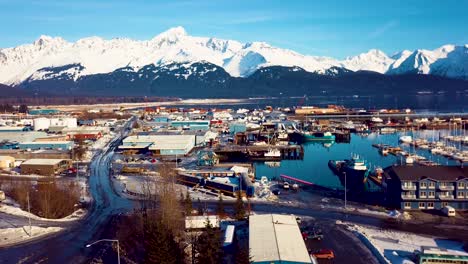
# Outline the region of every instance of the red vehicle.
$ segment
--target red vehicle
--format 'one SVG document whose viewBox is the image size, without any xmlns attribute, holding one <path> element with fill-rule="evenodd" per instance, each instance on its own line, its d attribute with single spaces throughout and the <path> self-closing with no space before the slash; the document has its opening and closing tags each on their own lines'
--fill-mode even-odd
<svg viewBox="0 0 468 264">
<path fill-rule="evenodd" d="M 329 249 L 322 249 L 312 254 L 315 258 L 320 259 L 334 259 L 334 254 L 333 250 Z"/>
</svg>

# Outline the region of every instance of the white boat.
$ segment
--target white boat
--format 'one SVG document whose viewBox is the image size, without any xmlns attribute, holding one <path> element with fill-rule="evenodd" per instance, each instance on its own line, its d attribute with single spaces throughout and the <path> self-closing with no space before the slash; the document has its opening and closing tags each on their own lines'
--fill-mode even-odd
<svg viewBox="0 0 468 264">
<path fill-rule="evenodd" d="M 289 189 L 290 187 L 288 182 L 284 182 L 283 184 L 283 188 L 285 189 Z"/>
<path fill-rule="evenodd" d="M 382 123 L 383 121 L 384 120 L 378 117 L 372 117 L 371 120 L 372 122 L 377 123 Z"/>
<path fill-rule="evenodd" d="M 263 155 L 266 157 L 281 157 L 281 152 L 277 149 L 268 149 L 270 150 Z"/>
<path fill-rule="evenodd" d="M 401 136 L 399 139 L 400 142 L 405 143 L 411 143 L 412 141 L 412 137 L 410 136 Z"/>
<path fill-rule="evenodd" d="M 414 162 L 414 161 L 413 157 L 409 156 L 407 158 L 406 156 L 405 163 L 408 164 L 413 164 Z"/>
<path fill-rule="evenodd" d="M 442 148 L 438 147 L 434 148 L 433 148 L 430 150 L 432 154 L 441 154 L 444 150 Z"/>
</svg>

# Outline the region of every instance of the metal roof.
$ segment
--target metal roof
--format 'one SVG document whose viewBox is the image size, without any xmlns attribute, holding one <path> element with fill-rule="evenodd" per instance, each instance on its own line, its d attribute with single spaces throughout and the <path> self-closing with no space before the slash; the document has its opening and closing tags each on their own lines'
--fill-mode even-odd
<svg viewBox="0 0 468 264">
<path fill-rule="evenodd" d="M 25 161 L 20 165 L 55 165 L 63 161 L 65 159 L 30 159 Z"/>
<path fill-rule="evenodd" d="M 452 166 L 391 166 L 384 169 L 385 173 L 391 177 L 397 177 L 401 180 L 408 181 L 417 181 L 421 179 L 427 178 L 439 181 L 454 181 L 459 180 L 464 178 L 468 178 L 468 167 Z"/>
<path fill-rule="evenodd" d="M 249 217 L 249 242 L 250 252 L 253 262 L 278 262 L 276 261 L 299 263 L 312 263 L 311 259 L 307 250 L 298 225 L 294 215 L 264 214 L 266 215 L 253 215 Z"/>
</svg>

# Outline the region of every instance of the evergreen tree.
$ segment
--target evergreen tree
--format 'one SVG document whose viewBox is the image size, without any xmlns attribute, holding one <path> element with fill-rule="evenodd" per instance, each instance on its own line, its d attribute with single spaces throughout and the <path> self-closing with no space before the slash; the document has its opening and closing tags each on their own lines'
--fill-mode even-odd
<svg viewBox="0 0 468 264">
<path fill-rule="evenodd" d="M 198 255 L 197 255 L 195 263 L 200 264 L 217 264 L 222 262 L 222 252 L 223 254 L 222 248 L 221 233 L 219 229 L 214 229 L 209 221 L 207 221 L 205 230 L 199 237 L 196 246 Z"/>
<path fill-rule="evenodd" d="M 193 204 L 192 200 L 190 196 L 190 194 L 187 190 L 185 197 L 184 203 L 184 207 L 186 215 L 190 215 L 192 212 L 193 208 Z"/>
<path fill-rule="evenodd" d="M 237 241 L 236 245 L 235 264 L 248 264 L 252 263 L 252 260 L 250 256 L 249 250 L 247 246 L 243 246 L 238 242 Z"/>
<path fill-rule="evenodd" d="M 246 211 L 245 213 L 245 208 L 244 203 L 242 199 L 241 192 L 239 191 L 238 193 L 236 202 L 234 206 L 235 212 L 235 218 L 238 220 L 243 220 L 245 217 Z"/>
<path fill-rule="evenodd" d="M 223 203 L 222 193 L 220 193 L 220 194 L 217 206 L 217 212 L 216 210 L 217 214 L 221 217 L 224 217 L 225 213 L 224 202 Z"/>
<path fill-rule="evenodd" d="M 199 215 L 203 215 L 204 214 L 204 210 L 203 205 L 201 202 L 200 198 L 199 197 L 197 201 L 198 205 L 198 210 L 197 210 Z"/>
<path fill-rule="evenodd" d="M 21 113 L 27 114 L 28 112 L 28 106 L 24 104 L 21 104 L 19 107 L 18 112 Z"/>
<path fill-rule="evenodd" d="M 184 263 L 184 251 L 177 242 L 175 237 L 171 230 L 166 227 L 163 222 L 159 217 L 157 220 L 148 222 L 145 225 L 144 233 L 145 241 L 144 245 L 146 253 L 145 256 L 145 263 L 152 263 L 171 264 Z"/>
</svg>

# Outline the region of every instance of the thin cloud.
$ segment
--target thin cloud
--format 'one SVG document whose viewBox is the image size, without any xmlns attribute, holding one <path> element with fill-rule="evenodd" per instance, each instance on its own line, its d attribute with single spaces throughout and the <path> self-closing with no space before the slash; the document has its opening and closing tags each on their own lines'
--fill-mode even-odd
<svg viewBox="0 0 468 264">
<path fill-rule="evenodd" d="M 384 34 L 391 29 L 395 27 L 399 24 L 398 21 L 394 20 L 392 20 L 379 27 L 368 35 L 368 39 L 374 39 L 379 37 Z"/>
</svg>

